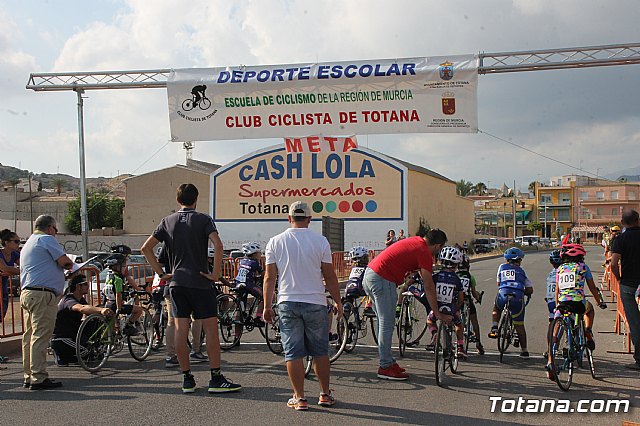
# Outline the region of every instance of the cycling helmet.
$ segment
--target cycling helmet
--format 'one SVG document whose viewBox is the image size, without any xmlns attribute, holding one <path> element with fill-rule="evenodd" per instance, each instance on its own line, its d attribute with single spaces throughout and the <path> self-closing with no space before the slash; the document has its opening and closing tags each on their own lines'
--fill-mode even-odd
<svg viewBox="0 0 640 426">
<path fill-rule="evenodd" d="M 550 252 L 549 259 L 550 263 L 555 267 L 558 267 L 562 262 L 561 254 L 560 250 L 554 250 Z"/>
<path fill-rule="evenodd" d="M 365 247 L 359 246 L 355 246 L 350 250 L 349 254 L 352 261 L 357 261 L 368 255 L 369 251 Z"/>
<path fill-rule="evenodd" d="M 581 244 L 566 244 L 562 246 L 562 248 L 561 253 L 563 257 L 565 256 L 570 257 L 574 257 L 585 256 L 586 252 L 584 248 Z"/>
<path fill-rule="evenodd" d="M 452 264 L 456 264 L 456 265 L 461 263 L 463 259 L 463 255 L 461 251 L 457 248 L 452 246 L 446 246 L 441 249 L 440 254 L 440 258 L 443 263 L 447 262 Z"/>
<path fill-rule="evenodd" d="M 470 261 L 469 257 L 465 254 L 463 254 L 462 260 L 457 268 L 463 270 L 468 270 L 470 267 Z"/>
<path fill-rule="evenodd" d="M 525 257 L 525 256 L 524 252 L 520 249 L 516 247 L 511 247 L 504 252 L 504 258 L 509 261 L 514 260 L 520 260 Z"/>
<path fill-rule="evenodd" d="M 132 251 L 130 247 L 126 245 L 116 245 L 111 247 L 111 253 L 116 253 L 125 255 L 129 255 L 133 252 Z"/>
<path fill-rule="evenodd" d="M 259 243 L 257 242 L 250 242 L 242 245 L 241 252 L 246 256 L 252 255 L 252 254 L 261 252 L 261 247 Z"/>
<path fill-rule="evenodd" d="M 106 266 L 122 265 L 125 263 L 127 258 L 126 255 L 117 253 L 113 255 L 108 259 L 105 261 Z"/>
</svg>

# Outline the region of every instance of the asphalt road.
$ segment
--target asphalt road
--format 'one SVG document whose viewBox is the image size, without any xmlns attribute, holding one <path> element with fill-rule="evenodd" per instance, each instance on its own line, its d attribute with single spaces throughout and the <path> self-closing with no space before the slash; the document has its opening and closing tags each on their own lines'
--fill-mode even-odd
<svg viewBox="0 0 640 426">
<path fill-rule="evenodd" d="M 595 356 L 599 380 L 593 380 L 587 370 L 577 370 L 570 392 L 564 392 L 547 379 L 543 369 L 547 315 L 544 293 L 544 282 L 550 268 L 547 252 L 528 253 L 522 265 L 534 283 L 534 297 L 527 308 L 526 322 L 531 359 L 521 360 L 514 351 L 507 355 L 503 364 L 499 363 L 495 341 L 486 338 L 495 286 L 495 272 L 501 260 L 493 259 L 472 263 L 472 270 L 480 290 L 485 290 L 485 301 L 478 309 L 486 352 L 484 356 L 474 355 L 471 349 L 468 362 L 460 363 L 459 374 L 452 378 L 444 389 L 435 384 L 434 357 L 422 348 L 412 349 L 397 361 L 412 375 L 408 382 L 389 382 L 376 378 L 377 353 L 369 336 L 350 354 L 344 354 L 332 367 L 332 387 L 338 402 L 332 409 L 315 406 L 319 389 L 313 373 L 306 383 L 310 407 L 309 412 L 295 412 L 285 406 L 291 391 L 282 358 L 271 354 L 257 332 L 244 336 L 240 347 L 223 354 L 223 370 L 227 377 L 245 386 L 241 393 L 213 396 L 207 394 L 208 367 L 205 363 L 191 366 L 200 387 L 195 394 L 182 395 L 180 391 L 181 377 L 176 369 L 164 369 L 163 354 L 154 354 L 143 363 L 132 360 L 126 351 L 110 359 L 102 372 L 92 375 L 77 367 L 49 367 L 51 376 L 64 382 L 63 388 L 55 391 L 31 391 L 22 388 L 21 364 L 17 360 L 4 365 L 9 368 L 0 372 L 0 425 L 38 424 L 54 425 L 71 424 L 119 424 L 188 425 L 221 423 L 250 425 L 277 424 L 481 424 L 620 424 L 622 420 L 640 421 L 640 374 L 622 367 L 632 361 L 631 355 L 608 352 L 623 350 L 622 337 L 613 333 L 615 304 L 605 311 L 597 310 L 595 333 L 597 345 Z M 524 409 L 531 400 L 551 399 L 561 406 L 568 399 L 574 412 L 560 413 L 500 412 L 502 401 L 497 401 L 493 413 L 491 396 L 515 400 L 516 411 L 519 396 L 526 401 L 519 404 Z M 627 413 L 575 413 L 578 400 L 608 400 L 616 399 L 629 400 L 630 408 Z M 603 255 L 597 246 L 589 249 L 588 262 L 599 280 Z M 510 409 L 513 403 L 507 402 L 503 407 Z"/>
</svg>

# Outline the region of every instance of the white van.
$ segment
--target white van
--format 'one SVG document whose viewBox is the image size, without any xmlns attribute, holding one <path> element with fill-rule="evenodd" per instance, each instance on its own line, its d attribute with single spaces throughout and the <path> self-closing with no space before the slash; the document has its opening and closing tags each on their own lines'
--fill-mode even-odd
<svg viewBox="0 0 640 426">
<path fill-rule="evenodd" d="M 535 235 L 524 235 L 526 236 L 518 237 L 522 241 L 520 241 L 522 245 L 535 246 L 540 246 L 540 237 Z"/>
</svg>

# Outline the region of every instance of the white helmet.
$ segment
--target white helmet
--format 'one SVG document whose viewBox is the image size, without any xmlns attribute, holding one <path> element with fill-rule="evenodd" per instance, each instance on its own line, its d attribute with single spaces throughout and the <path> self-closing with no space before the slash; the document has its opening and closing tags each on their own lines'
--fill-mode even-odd
<svg viewBox="0 0 640 426">
<path fill-rule="evenodd" d="M 241 250 L 244 255 L 247 256 L 251 255 L 255 253 L 261 252 L 261 247 L 259 243 L 257 242 L 251 242 L 243 244 Z"/>
<path fill-rule="evenodd" d="M 446 261 L 455 264 L 460 264 L 463 259 L 463 255 L 461 251 L 457 248 L 452 246 L 446 246 L 441 249 L 439 256 L 442 262 Z"/>
<path fill-rule="evenodd" d="M 358 260 L 368 255 L 369 251 L 365 247 L 359 246 L 355 246 L 349 252 L 351 260 Z"/>
</svg>

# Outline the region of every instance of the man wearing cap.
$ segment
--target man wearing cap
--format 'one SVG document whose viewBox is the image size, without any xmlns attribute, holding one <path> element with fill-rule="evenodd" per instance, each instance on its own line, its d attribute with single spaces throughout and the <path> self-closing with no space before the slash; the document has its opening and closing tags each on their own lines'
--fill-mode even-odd
<svg viewBox="0 0 640 426">
<path fill-rule="evenodd" d="M 620 299 L 623 305 L 630 332 L 630 336 L 635 348 L 634 355 L 635 363 L 626 366 L 631 369 L 640 371 L 640 312 L 635 298 L 640 287 L 640 217 L 637 211 L 630 209 L 623 212 L 621 222 L 625 227 L 625 231 L 613 238 L 612 245 L 611 271 L 620 283 Z"/>
<path fill-rule="evenodd" d="M 329 387 L 330 377 L 330 366 L 328 354 L 329 336 L 329 329 L 325 291 L 328 291 L 335 302 L 335 309 L 338 315 L 343 315 L 337 277 L 333 268 L 330 246 L 326 238 L 310 230 L 311 212 L 306 202 L 298 201 L 292 203 L 288 211 L 290 227 L 282 233 L 271 238 L 265 248 L 266 264 L 266 271 L 264 283 L 264 321 L 273 322 L 274 314 L 272 307 L 276 278 L 279 280 L 278 305 L 280 320 L 280 329 L 287 369 L 294 394 L 286 405 L 297 410 L 308 410 L 307 402 L 304 391 L 304 373 L 303 358 L 308 355 L 313 356 L 315 373 L 321 389 L 318 405 L 330 406 L 336 403 Z"/>
<path fill-rule="evenodd" d="M 41 215 L 36 219 L 34 232 L 29 238 L 21 252 L 21 268 L 20 272 L 21 286 L 20 302 L 24 313 L 24 330 L 22 342 L 23 357 L 24 387 L 34 390 L 43 390 L 56 388 L 62 386 L 61 382 L 50 379 L 47 372 L 47 349 L 54 329 L 57 311 L 57 305 L 63 293 L 65 282 L 64 269 L 71 270 L 73 263 L 54 236 L 58 233 L 56 219 L 48 215 Z"/>
</svg>

